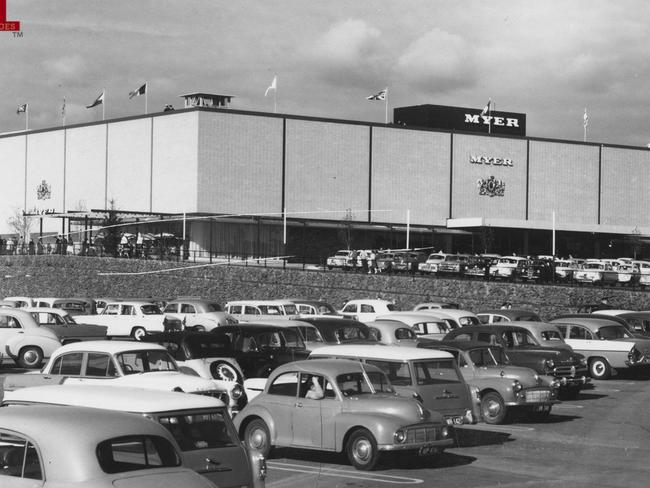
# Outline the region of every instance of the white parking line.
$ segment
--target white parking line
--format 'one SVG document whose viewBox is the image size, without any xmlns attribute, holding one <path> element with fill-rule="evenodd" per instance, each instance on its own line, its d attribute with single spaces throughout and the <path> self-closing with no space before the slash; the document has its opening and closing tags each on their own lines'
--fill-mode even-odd
<svg viewBox="0 0 650 488">
<path fill-rule="evenodd" d="M 562 404 L 557 404 L 553 406 L 553 410 L 560 409 L 582 409 L 585 407 L 581 405 L 580 405 L 565 403 L 560 403 Z"/>
<path fill-rule="evenodd" d="M 512 425 L 504 425 L 484 424 L 480 423 L 473 425 L 463 425 L 462 429 L 473 430 L 501 431 L 505 432 L 520 431 L 533 431 L 537 429 L 531 427 Z"/>
<path fill-rule="evenodd" d="M 359 472 L 340 469 L 298 464 L 284 463 L 271 461 L 267 461 L 267 465 L 273 469 L 312 474 L 322 476 L 331 476 L 364 480 L 374 483 L 411 484 L 419 484 L 423 483 L 423 479 L 368 473 L 359 474 Z"/>
</svg>

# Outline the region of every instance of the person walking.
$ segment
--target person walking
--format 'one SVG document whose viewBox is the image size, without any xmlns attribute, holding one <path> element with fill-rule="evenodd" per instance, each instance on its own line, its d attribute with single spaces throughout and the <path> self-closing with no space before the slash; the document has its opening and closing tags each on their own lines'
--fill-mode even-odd
<svg viewBox="0 0 650 488">
<path fill-rule="evenodd" d="M 376 274 L 377 272 L 377 255 L 375 250 L 371 250 L 370 252 L 369 259 L 369 274 Z"/>
<path fill-rule="evenodd" d="M 361 250 L 359 254 L 359 258 L 361 261 L 362 267 L 362 271 L 364 272 L 368 272 L 368 254 L 365 250 Z"/>
</svg>

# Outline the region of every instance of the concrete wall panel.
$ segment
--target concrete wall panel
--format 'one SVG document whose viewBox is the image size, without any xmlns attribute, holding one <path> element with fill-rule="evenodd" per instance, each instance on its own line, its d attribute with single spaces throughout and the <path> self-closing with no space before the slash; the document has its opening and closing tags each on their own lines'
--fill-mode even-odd
<svg viewBox="0 0 650 488">
<path fill-rule="evenodd" d="M 66 129 L 65 157 L 66 173 L 66 200 L 67 210 L 74 210 L 84 207 L 89 210 L 107 208 L 106 193 L 106 125 L 101 124 L 91 126 Z M 128 202 L 116 202 L 120 206 Z"/>
<path fill-rule="evenodd" d="M 403 224 L 406 220 L 406 212 L 410 210 L 410 223 L 414 225 L 444 225 L 449 213 L 450 174 L 449 169 L 451 135 L 424 131 L 400 130 L 374 127 L 373 131 L 372 148 L 372 197 L 373 220 L 377 221 Z M 378 210 L 390 210 L 390 212 L 382 212 Z"/>
</svg>

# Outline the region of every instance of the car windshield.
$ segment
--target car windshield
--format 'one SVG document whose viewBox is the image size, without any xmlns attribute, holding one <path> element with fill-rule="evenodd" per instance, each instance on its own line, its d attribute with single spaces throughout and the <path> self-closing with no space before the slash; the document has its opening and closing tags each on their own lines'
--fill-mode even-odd
<svg viewBox="0 0 650 488">
<path fill-rule="evenodd" d="M 480 322 L 477 317 L 471 316 L 463 316 L 458 319 L 459 323 L 461 326 L 480 325 Z"/>
<path fill-rule="evenodd" d="M 627 332 L 623 326 L 615 325 L 600 327 L 596 333 L 597 337 L 602 340 L 608 340 L 622 338 L 629 338 L 630 336 Z"/>
<path fill-rule="evenodd" d="M 191 451 L 227 447 L 233 447 L 239 445 L 239 441 L 235 434 L 229 428 L 225 418 L 229 414 L 223 409 L 215 411 L 200 413 L 185 413 L 175 415 L 159 417 L 158 421 L 174 436 L 182 451 Z"/>
<path fill-rule="evenodd" d="M 334 337 L 330 338 L 326 338 L 328 342 L 335 341 L 339 342 L 359 340 L 365 340 L 370 338 L 370 332 L 367 327 L 359 326 L 348 326 L 339 328 L 334 331 Z"/>
<path fill-rule="evenodd" d="M 414 362 L 416 380 L 418 385 L 426 385 L 446 383 L 458 383 L 463 381 L 459 375 L 453 359 L 431 359 Z"/>
<path fill-rule="evenodd" d="M 155 350 L 144 350 L 124 352 L 116 355 L 117 360 L 125 375 L 140 373 L 144 373 L 162 371 L 178 371 L 177 366 L 171 355 L 165 350 L 153 349 Z"/>
<path fill-rule="evenodd" d="M 500 348 L 481 347 L 469 351 L 469 356 L 473 364 L 477 367 L 484 367 L 505 365 L 508 364 L 508 359 L 504 351 Z"/>
<path fill-rule="evenodd" d="M 366 373 L 361 371 L 359 372 L 348 373 L 337 376 L 336 380 L 339 388 L 344 397 L 366 394 L 381 393 L 395 393 L 386 375 L 379 372 L 370 372 Z"/>
<path fill-rule="evenodd" d="M 244 330 L 245 339 L 257 348 L 271 348 L 292 347 L 305 348 L 304 343 L 298 331 L 292 329 L 286 328 L 287 329 L 267 331 L 254 333 L 247 333 Z"/>
<path fill-rule="evenodd" d="M 148 304 L 140 306 L 140 309 L 143 315 L 161 315 L 163 314 L 162 310 L 157 306 L 159 305 L 151 304 Z"/>
<path fill-rule="evenodd" d="M 412 384 L 410 367 L 408 362 L 381 360 L 367 360 L 367 363 L 379 367 L 389 378 L 393 385 L 402 386 L 409 386 Z"/>
<path fill-rule="evenodd" d="M 181 465 L 181 457 L 170 441 L 162 437 L 150 435 L 133 435 L 106 440 L 98 444 L 96 451 L 97 458 L 100 466 L 104 472 L 109 474 L 134 471 L 153 468 L 176 467 Z"/>
<path fill-rule="evenodd" d="M 604 269 L 604 265 L 600 263 L 588 263 L 584 264 L 583 268 L 589 270 L 600 270 Z"/>
<path fill-rule="evenodd" d="M 400 311 L 400 308 L 394 304 L 387 304 L 387 309 L 390 311 Z"/>
</svg>

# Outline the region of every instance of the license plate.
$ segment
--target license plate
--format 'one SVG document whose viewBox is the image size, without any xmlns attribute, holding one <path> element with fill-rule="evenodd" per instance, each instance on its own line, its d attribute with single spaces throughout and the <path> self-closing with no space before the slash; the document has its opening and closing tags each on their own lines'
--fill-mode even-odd
<svg viewBox="0 0 650 488">
<path fill-rule="evenodd" d="M 448 417 L 450 418 L 446 418 L 446 423 L 449 425 L 462 425 L 463 423 L 463 418 L 461 417 Z"/>
<path fill-rule="evenodd" d="M 419 449 L 418 454 L 420 456 L 425 456 L 433 454 L 437 452 L 436 447 L 434 446 L 424 446 Z"/>
</svg>

